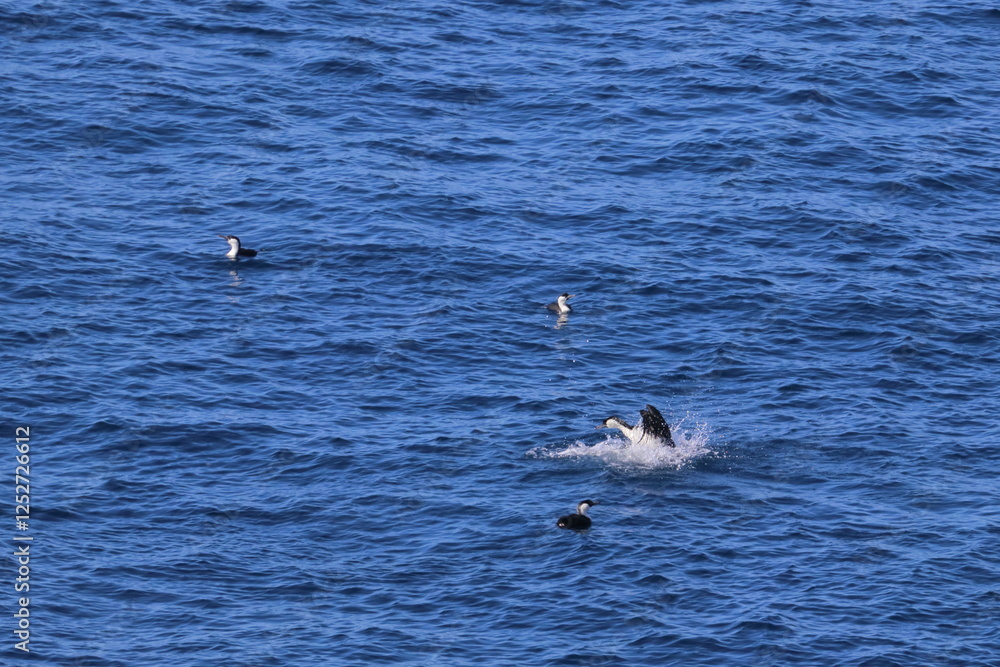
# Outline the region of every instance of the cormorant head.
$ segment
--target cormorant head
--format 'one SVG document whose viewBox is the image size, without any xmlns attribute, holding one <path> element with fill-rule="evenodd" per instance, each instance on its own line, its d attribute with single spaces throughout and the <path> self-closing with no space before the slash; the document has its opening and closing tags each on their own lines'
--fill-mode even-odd
<svg viewBox="0 0 1000 667">
<path fill-rule="evenodd" d="M 602 423 L 595 427 L 595 429 L 606 428 L 617 428 L 628 427 L 626 423 L 620 418 L 616 416 L 612 416 L 606 419 Z"/>
<path fill-rule="evenodd" d="M 228 241 L 229 241 L 230 245 L 234 245 L 239 248 L 240 244 L 240 240 L 237 236 L 227 235 L 217 235 L 221 238 L 223 238 Z"/>
<path fill-rule="evenodd" d="M 586 514 L 587 510 L 594 505 L 599 504 L 597 501 L 589 500 L 585 500 L 578 504 L 577 510 L 578 514 Z"/>
</svg>

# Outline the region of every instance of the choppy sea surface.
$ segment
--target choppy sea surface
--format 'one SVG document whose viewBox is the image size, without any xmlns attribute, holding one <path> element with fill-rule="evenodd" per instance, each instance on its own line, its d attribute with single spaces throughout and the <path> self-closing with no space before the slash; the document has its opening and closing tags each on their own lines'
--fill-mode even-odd
<svg viewBox="0 0 1000 667">
<path fill-rule="evenodd" d="M 825 666 L 1000 665 L 1000 391 L 1000 148 L 1000 5 L 982 2 L 683 1 L 219 2 L 89 2 L 0 3 L 0 276 L 4 494 L 13 515 L 14 427 L 31 427 L 31 655 L 13 649 L 14 558 L 6 556 L 0 632 L 3 665 L 416 665 Z M 659 407 L 677 432 L 677 450 L 637 449 L 594 426 L 613 413 L 632 420 L 647 402 Z M 589 532 L 559 531 L 554 521 L 586 498 L 599 500 Z M 261 255 L 233 263 L 219 234 L 235 234 Z M 560 319 L 543 307 L 567 291 L 576 310 Z M 16 536 L 12 516 L 0 538 Z"/>
</svg>

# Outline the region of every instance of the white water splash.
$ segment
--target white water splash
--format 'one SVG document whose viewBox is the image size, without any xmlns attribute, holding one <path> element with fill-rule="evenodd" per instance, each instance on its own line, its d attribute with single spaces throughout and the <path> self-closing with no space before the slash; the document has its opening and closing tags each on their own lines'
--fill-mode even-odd
<svg viewBox="0 0 1000 667">
<path fill-rule="evenodd" d="M 680 468 L 688 462 L 712 451 L 708 446 L 711 430 L 706 423 L 695 422 L 691 430 L 684 430 L 684 423 L 692 418 L 688 415 L 671 427 L 675 448 L 667 447 L 654 444 L 633 445 L 625 438 L 610 436 L 604 441 L 592 446 L 579 441 L 563 450 L 553 450 L 543 447 L 538 447 L 528 451 L 527 456 L 544 458 L 594 457 L 613 467 L 620 468 L 658 469 L 667 467 Z"/>
</svg>

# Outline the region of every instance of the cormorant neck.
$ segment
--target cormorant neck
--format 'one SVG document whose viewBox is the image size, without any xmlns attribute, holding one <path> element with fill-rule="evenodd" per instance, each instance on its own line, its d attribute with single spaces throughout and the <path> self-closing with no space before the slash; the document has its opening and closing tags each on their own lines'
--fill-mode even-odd
<svg viewBox="0 0 1000 667">
<path fill-rule="evenodd" d="M 633 428 L 627 424 L 619 419 L 615 417 L 610 423 L 612 427 L 620 430 L 627 435 Z"/>
</svg>

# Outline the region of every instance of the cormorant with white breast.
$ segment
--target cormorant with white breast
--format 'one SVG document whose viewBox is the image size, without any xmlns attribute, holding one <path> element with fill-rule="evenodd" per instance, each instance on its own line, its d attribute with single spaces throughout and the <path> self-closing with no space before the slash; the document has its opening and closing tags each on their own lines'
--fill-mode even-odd
<svg viewBox="0 0 1000 667">
<path fill-rule="evenodd" d="M 572 311 L 572 307 L 567 302 L 567 300 L 575 295 L 564 293 L 558 297 L 557 301 L 547 305 L 547 308 L 552 311 L 561 314 L 566 314 Z"/>
<path fill-rule="evenodd" d="M 235 259 L 239 257 L 255 257 L 258 253 L 258 251 L 248 248 L 242 247 L 240 240 L 237 236 L 227 235 L 217 235 L 222 238 L 223 238 L 229 242 L 230 249 L 226 256 L 231 259 Z"/>
<path fill-rule="evenodd" d="M 675 447 L 669 426 L 659 411 L 654 406 L 647 404 L 646 409 L 640 411 L 641 421 L 634 426 L 630 426 L 623 420 L 616 416 L 610 417 L 594 428 L 618 428 L 634 445 L 653 444 L 658 444 L 671 447 Z"/>
<path fill-rule="evenodd" d="M 557 526 L 564 529 L 583 530 L 590 528 L 592 522 L 590 518 L 586 513 L 589 508 L 600 503 L 590 500 L 585 500 L 578 504 L 576 515 L 575 513 L 558 518 Z"/>
</svg>

